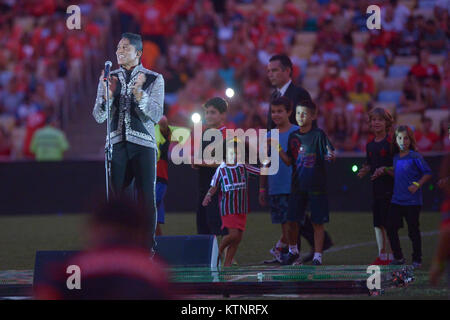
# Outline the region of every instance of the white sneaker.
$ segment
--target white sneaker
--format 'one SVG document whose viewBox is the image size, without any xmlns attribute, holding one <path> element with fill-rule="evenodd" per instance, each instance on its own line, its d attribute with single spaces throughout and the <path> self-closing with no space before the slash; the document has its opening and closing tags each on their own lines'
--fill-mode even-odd
<svg viewBox="0 0 450 320">
<path fill-rule="evenodd" d="M 281 251 L 274 247 L 270 249 L 270 252 L 275 259 L 279 262 L 281 263 Z"/>
</svg>

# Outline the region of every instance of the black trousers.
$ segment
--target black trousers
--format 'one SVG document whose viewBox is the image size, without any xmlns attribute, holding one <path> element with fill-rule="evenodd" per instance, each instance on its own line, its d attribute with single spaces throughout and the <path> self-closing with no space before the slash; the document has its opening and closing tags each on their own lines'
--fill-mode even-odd
<svg viewBox="0 0 450 320">
<path fill-rule="evenodd" d="M 156 249 L 155 233 L 156 229 L 156 202 L 155 198 L 156 172 L 156 158 L 157 156 L 156 149 L 142 146 L 129 142 L 121 142 L 113 145 L 113 149 L 111 169 L 111 186 L 115 195 L 124 193 L 134 178 L 135 186 L 139 203 L 144 205 L 149 215 L 150 219 L 149 231 L 150 229 L 150 237 L 149 242 L 150 248 Z"/>
<path fill-rule="evenodd" d="M 387 233 L 395 259 L 403 259 L 403 253 L 401 248 L 398 230 L 403 227 L 403 217 L 406 221 L 408 226 L 408 235 L 412 243 L 412 247 L 413 251 L 412 256 L 412 261 L 417 262 L 422 262 L 422 245 L 419 222 L 419 218 L 421 207 L 420 205 L 404 206 L 392 203 L 391 202 L 387 223 L 388 226 Z"/>
</svg>

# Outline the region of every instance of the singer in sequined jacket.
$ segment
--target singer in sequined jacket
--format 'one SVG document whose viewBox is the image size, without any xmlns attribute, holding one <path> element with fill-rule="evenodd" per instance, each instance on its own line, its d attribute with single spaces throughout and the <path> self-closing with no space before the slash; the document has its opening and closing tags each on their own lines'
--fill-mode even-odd
<svg viewBox="0 0 450 320">
<path fill-rule="evenodd" d="M 143 206 L 148 213 L 150 222 L 149 228 L 151 236 L 149 243 L 151 248 L 156 249 L 155 233 L 156 227 L 156 202 L 155 198 L 157 147 L 154 127 L 159 121 L 163 114 L 164 90 L 164 80 L 162 75 L 142 67 L 140 60 L 144 50 L 141 35 L 130 33 L 124 33 L 118 44 L 116 52 L 117 61 L 120 68 L 110 72 L 109 82 L 110 104 L 110 135 L 112 146 L 111 173 L 110 179 L 113 196 L 119 196 L 127 192 L 134 178 L 138 204 Z M 93 111 L 93 116 L 98 123 L 104 122 L 107 118 L 105 95 L 106 86 L 103 82 L 104 71 L 99 80 L 97 95 Z"/>
<path fill-rule="evenodd" d="M 110 119 L 111 131 L 110 136 L 112 145 L 122 141 L 127 141 L 147 147 L 156 148 L 155 133 L 154 127 L 162 117 L 163 113 L 164 91 L 164 81 L 162 75 L 145 68 L 140 64 L 133 69 L 130 75 L 130 79 L 128 79 L 127 70 L 120 68 L 111 72 L 111 77 L 117 77 L 119 81 L 115 91 L 110 99 L 111 108 Z M 105 107 L 104 90 L 103 84 L 99 81 L 96 100 L 93 112 L 93 116 L 98 123 L 103 123 L 107 118 Z M 134 97 L 132 92 L 132 88 L 139 72 L 144 73 L 146 77 L 146 81 L 142 87 L 143 92 L 139 104 Z"/>
</svg>

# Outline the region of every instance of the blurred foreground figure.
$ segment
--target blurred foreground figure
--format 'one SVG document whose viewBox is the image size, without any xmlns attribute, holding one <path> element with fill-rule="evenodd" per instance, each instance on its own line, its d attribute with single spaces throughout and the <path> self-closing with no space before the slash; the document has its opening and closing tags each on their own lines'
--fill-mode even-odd
<svg viewBox="0 0 450 320">
<path fill-rule="evenodd" d="M 105 300 L 128 299 L 170 299 L 168 277 L 163 265 L 154 258 L 150 259 L 150 249 L 148 241 L 148 221 L 149 217 L 142 208 L 137 207 L 132 201 L 124 198 L 112 198 L 108 203 L 104 203 L 97 207 L 90 218 L 87 229 L 88 249 L 73 256 L 63 263 L 48 267 L 52 271 L 48 283 L 38 285 L 34 291 L 34 298 L 39 299 L 56 299 L 79 300 L 101 299 Z M 69 266 L 75 266 L 79 268 L 79 280 L 77 289 L 77 282 L 71 273 L 67 273 Z"/>
<path fill-rule="evenodd" d="M 442 217 L 440 231 L 439 240 L 435 255 L 430 270 L 430 281 L 432 285 L 437 285 L 446 268 L 447 270 L 447 284 L 450 290 L 450 178 L 449 174 L 450 170 L 450 155 L 446 155 L 441 166 L 440 179 L 438 182 L 438 186 L 443 190 L 444 198 L 441 208 Z M 450 140 L 450 126 L 448 129 L 448 137 Z M 450 292 L 449 297 L 450 299 Z"/>
</svg>

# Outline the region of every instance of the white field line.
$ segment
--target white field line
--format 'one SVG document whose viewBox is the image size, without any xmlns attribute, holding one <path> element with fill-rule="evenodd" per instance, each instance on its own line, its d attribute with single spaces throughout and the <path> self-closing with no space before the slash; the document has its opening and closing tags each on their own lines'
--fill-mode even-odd
<svg viewBox="0 0 450 320">
<path fill-rule="evenodd" d="M 358 247 L 368 246 L 372 245 L 376 245 L 376 241 L 372 241 L 368 242 L 364 242 L 353 244 L 342 246 L 334 247 L 327 250 L 326 249 L 326 253 L 331 252 L 336 252 L 351 249 Z M 440 232 L 437 230 L 426 232 L 421 232 L 421 236 L 424 237 L 431 236 L 439 234 L 439 233 Z M 400 240 L 403 240 L 408 239 L 408 236 L 404 236 L 400 237 Z"/>
</svg>

